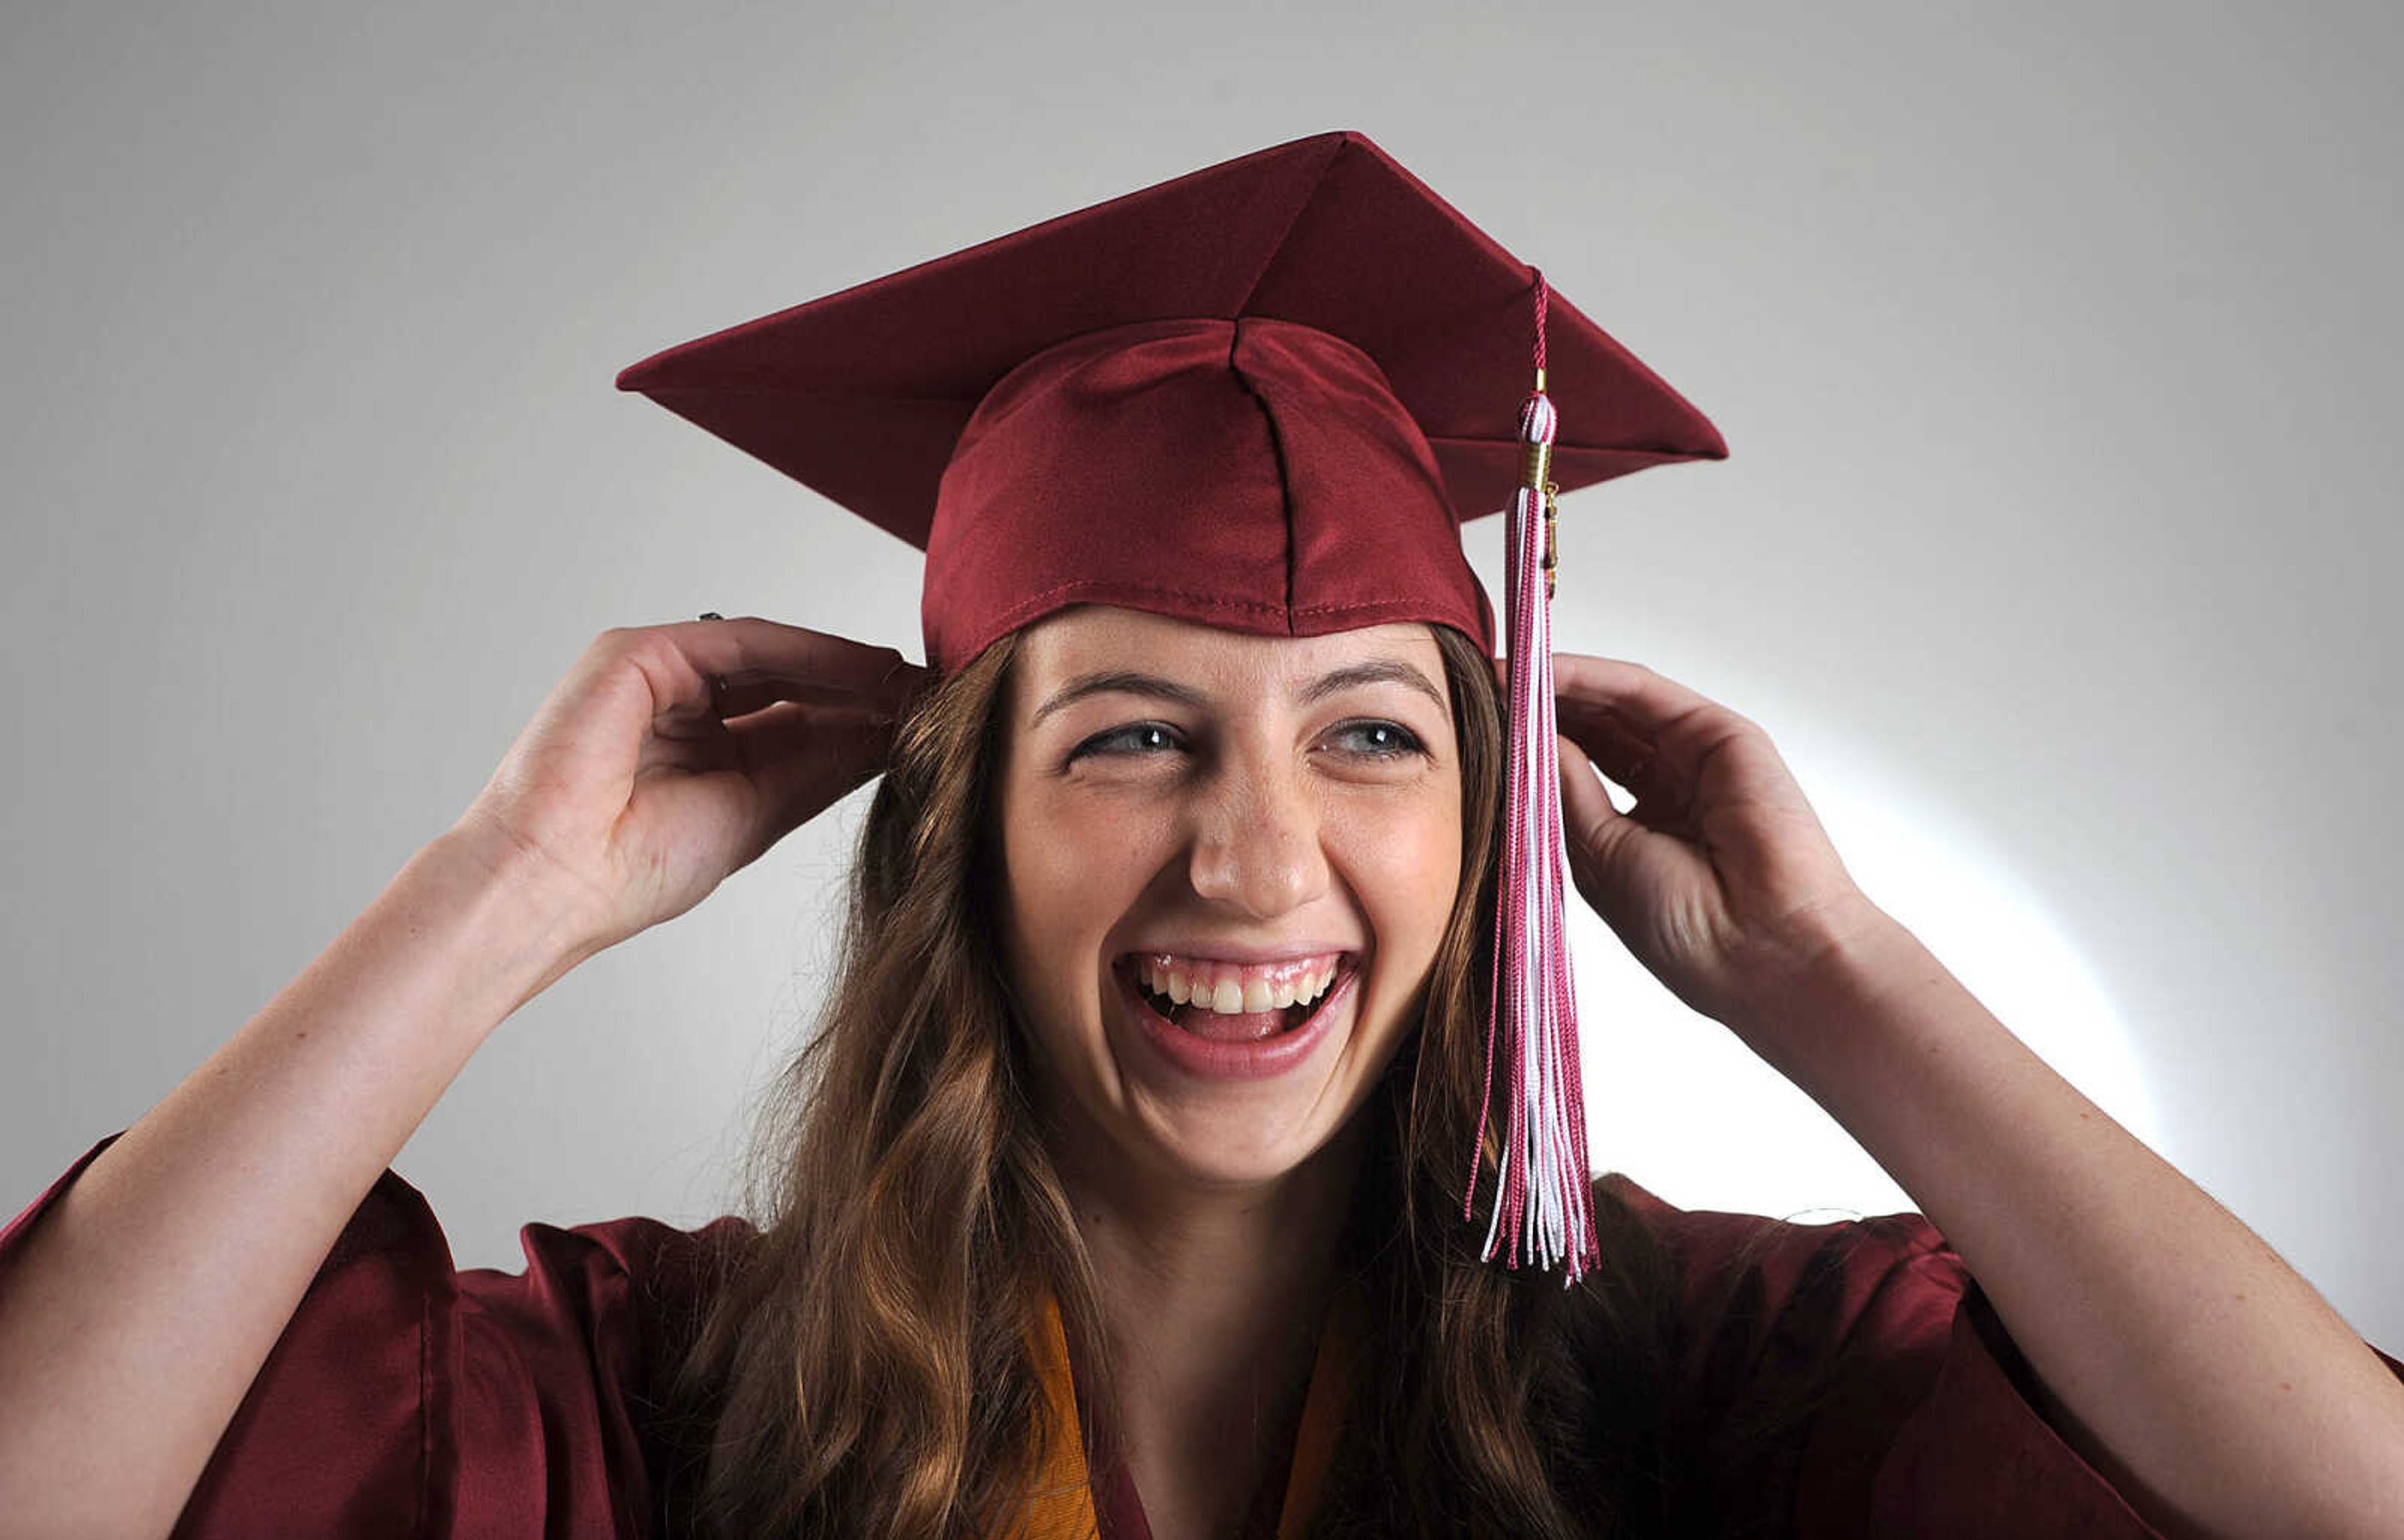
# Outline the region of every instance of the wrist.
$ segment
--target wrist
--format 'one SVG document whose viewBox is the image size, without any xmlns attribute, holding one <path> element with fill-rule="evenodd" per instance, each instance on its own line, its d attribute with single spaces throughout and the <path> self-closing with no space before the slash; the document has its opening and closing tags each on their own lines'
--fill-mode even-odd
<svg viewBox="0 0 2404 1540">
<path fill-rule="evenodd" d="M 536 852 L 462 824 L 427 843 L 406 864 L 393 886 L 410 889 L 422 901 L 472 920 L 470 929 L 492 957 L 490 978 L 512 1011 L 601 948 L 597 927 L 589 921 L 589 895 Z"/>
<path fill-rule="evenodd" d="M 1810 941 L 1796 950 L 1800 959 L 1769 992 L 1754 998 L 1729 1026 L 1755 1052 L 1808 1091 L 1812 1091 L 1838 1057 L 1870 1051 L 1869 1039 L 1882 1023 L 1903 1018 L 1909 1011 L 1898 1011 L 1900 997 L 1954 981 L 1917 935 L 1865 898 L 1818 917 Z"/>
<path fill-rule="evenodd" d="M 1829 947 L 1795 988 L 1773 1024 L 1749 1041 L 1753 1049 L 1843 1126 L 1913 1193 L 1910 1181 L 1890 1156 L 1890 1123 L 1926 1090 L 1922 1078 L 1936 1068 L 2000 1063 L 1995 1055 L 2027 1058 L 2027 1050 L 1911 931 L 1890 919 Z"/>
</svg>

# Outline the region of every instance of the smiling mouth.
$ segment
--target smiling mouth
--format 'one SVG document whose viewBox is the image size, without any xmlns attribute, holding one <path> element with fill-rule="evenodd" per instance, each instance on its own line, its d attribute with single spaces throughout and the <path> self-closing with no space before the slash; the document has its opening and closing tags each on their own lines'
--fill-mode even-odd
<svg viewBox="0 0 2404 1540">
<path fill-rule="evenodd" d="M 1122 959 L 1121 967 L 1137 1001 L 1163 1022 L 1195 1037 L 1220 1043 L 1254 1043 L 1296 1031 L 1341 996 L 1358 963 L 1350 954 L 1340 954 L 1314 964 L 1305 963 L 1271 979 L 1247 978 L 1232 971 L 1195 970 L 1172 965 L 1169 959 L 1141 955 Z"/>
</svg>

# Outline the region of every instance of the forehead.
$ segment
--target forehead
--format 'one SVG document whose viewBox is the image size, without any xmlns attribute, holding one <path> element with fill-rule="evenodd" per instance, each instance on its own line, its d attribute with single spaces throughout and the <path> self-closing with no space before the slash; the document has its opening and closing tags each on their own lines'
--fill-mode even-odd
<svg viewBox="0 0 2404 1540">
<path fill-rule="evenodd" d="M 1222 687 L 1279 687 L 1374 659 L 1394 659 L 1417 665 L 1440 690 L 1445 685 L 1442 654 L 1427 623 L 1392 623 L 1311 637 L 1268 636 L 1238 632 L 1141 611 L 1101 606 L 1080 606 L 1054 614 L 1023 631 L 1013 665 L 1021 705 L 1070 679 L 1100 671 L 1132 669 Z"/>
</svg>

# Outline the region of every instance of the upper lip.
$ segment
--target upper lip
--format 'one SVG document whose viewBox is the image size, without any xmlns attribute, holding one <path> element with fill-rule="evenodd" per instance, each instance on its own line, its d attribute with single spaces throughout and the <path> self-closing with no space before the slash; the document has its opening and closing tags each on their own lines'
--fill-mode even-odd
<svg viewBox="0 0 2404 1540">
<path fill-rule="evenodd" d="M 1223 962 L 1237 965 L 1260 965 L 1296 961 L 1339 954 L 1349 958 L 1360 949 L 1356 946 L 1343 944 L 1310 942 L 1265 945 L 1175 938 L 1144 944 L 1128 949 L 1126 957 L 1164 955 L 1198 961 Z"/>
</svg>

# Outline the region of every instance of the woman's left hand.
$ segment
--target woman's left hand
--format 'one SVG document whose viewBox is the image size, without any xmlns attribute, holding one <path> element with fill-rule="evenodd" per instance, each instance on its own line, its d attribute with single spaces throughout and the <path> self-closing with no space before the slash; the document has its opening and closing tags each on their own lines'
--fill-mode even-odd
<svg viewBox="0 0 2404 1540">
<path fill-rule="evenodd" d="M 1746 1036 L 1825 958 L 1894 922 L 1856 888 L 1810 805 L 1766 733 L 1753 721 L 1638 664 L 1558 652 L 1554 658 L 1567 855 L 1574 886 L 1642 962 L 1685 1003 Z M 1597 770 L 1634 795 L 1627 813 L 1614 808 Z"/>
</svg>

